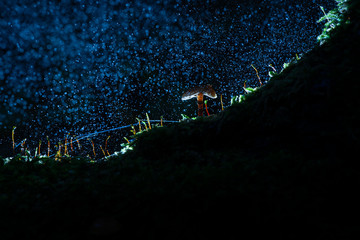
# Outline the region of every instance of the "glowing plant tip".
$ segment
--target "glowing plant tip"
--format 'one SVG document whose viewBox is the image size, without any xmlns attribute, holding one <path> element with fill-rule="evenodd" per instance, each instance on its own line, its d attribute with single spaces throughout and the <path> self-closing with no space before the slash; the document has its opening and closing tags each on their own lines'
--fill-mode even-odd
<svg viewBox="0 0 360 240">
<path fill-rule="evenodd" d="M 205 107 L 205 109 L 208 116 L 210 115 L 208 111 L 207 104 L 208 101 L 206 100 L 204 101 Z"/>
<path fill-rule="evenodd" d="M 12 137 L 13 151 L 15 150 L 15 145 L 14 134 L 16 127 L 17 126 L 13 126 L 12 133 Z"/>
<path fill-rule="evenodd" d="M 222 93 L 220 96 L 221 108 L 223 112 L 224 110 L 222 97 Z"/>
<path fill-rule="evenodd" d="M 270 67 L 275 71 L 273 72 L 277 72 L 275 68 L 272 64 L 269 64 L 269 68 Z"/>
<path fill-rule="evenodd" d="M 125 136 L 124 139 L 128 142 L 126 143 L 130 144 L 130 142 Z"/>
<path fill-rule="evenodd" d="M 256 72 L 256 74 L 260 84 L 260 86 L 262 86 L 262 82 L 258 73 L 258 71 L 254 66 L 252 63 L 251 65 Z"/>
<path fill-rule="evenodd" d="M 160 119 L 160 125 L 162 128 L 163 124 L 163 116 L 161 116 Z"/>
<path fill-rule="evenodd" d="M 106 156 L 105 151 L 103 149 L 101 145 L 100 146 L 100 147 L 104 155 L 105 158 Z"/>
<path fill-rule="evenodd" d="M 146 113 L 148 125 L 149 125 L 149 129 L 151 129 L 151 126 L 149 117 L 147 113 Z"/>
<path fill-rule="evenodd" d="M 132 130 L 129 130 L 134 134 L 132 135 L 136 135 L 136 131 L 134 126 L 132 124 L 131 126 Z"/>
<path fill-rule="evenodd" d="M 328 22 L 330 22 L 330 19 L 328 17 L 328 15 L 327 15 L 323 6 L 320 6 L 321 9 Z"/>
</svg>

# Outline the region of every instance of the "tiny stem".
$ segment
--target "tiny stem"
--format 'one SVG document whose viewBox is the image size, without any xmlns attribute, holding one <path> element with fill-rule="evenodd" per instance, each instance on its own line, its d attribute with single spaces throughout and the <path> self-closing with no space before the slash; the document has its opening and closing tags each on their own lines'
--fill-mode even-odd
<svg viewBox="0 0 360 240">
<path fill-rule="evenodd" d="M 147 113 L 146 113 L 148 125 L 149 125 L 149 129 L 151 130 L 151 126 L 149 117 Z"/>
<path fill-rule="evenodd" d="M 12 134 L 12 138 L 13 150 L 13 154 L 15 151 L 15 146 L 14 133 L 16 128 L 17 127 L 13 126 Z"/>
<path fill-rule="evenodd" d="M 256 72 L 256 74 L 260 84 L 260 86 L 262 86 L 262 82 L 258 73 L 258 71 L 252 63 L 251 65 L 254 69 Z"/>
<path fill-rule="evenodd" d="M 107 144 L 108 140 L 110 137 L 110 135 L 109 135 L 106 140 L 105 143 L 105 151 L 106 151 L 108 155 L 110 155 L 107 149 Z"/>
<path fill-rule="evenodd" d="M 100 147 L 105 157 L 106 157 L 105 151 L 103 149 L 101 145 L 100 146 Z"/>
<path fill-rule="evenodd" d="M 222 97 L 222 93 L 220 96 L 221 106 L 223 112 L 224 110 Z"/>
</svg>

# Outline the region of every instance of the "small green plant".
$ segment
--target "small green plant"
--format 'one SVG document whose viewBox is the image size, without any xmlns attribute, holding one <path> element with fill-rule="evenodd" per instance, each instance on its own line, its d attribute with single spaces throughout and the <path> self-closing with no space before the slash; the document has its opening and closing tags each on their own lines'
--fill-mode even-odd
<svg viewBox="0 0 360 240">
<path fill-rule="evenodd" d="M 269 66 L 272 70 L 271 72 L 270 70 L 268 74 L 270 78 L 274 77 L 278 75 L 277 71 L 273 65 L 271 64 L 269 64 Z"/>
<path fill-rule="evenodd" d="M 251 63 L 251 67 L 255 70 L 256 75 L 260 85 L 259 87 L 251 88 L 253 87 L 248 87 L 246 86 L 246 82 L 245 80 L 243 88 L 246 94 L 251 93 L 257 90 L 258 88 L 263 86 L 263 83 L 259 75 L 259 73 L 256 67 L 252 64 Z M 232 97 L 230 105 L 232 105 L 236 103 L 239 103 L 245 100 L 246 99 L 245 95 L 240 95 Z"/>
<path fill-rule="evenodd" d="M 124 143 L 121 144 L 122 149 L 119 151 L 123 154 L 124 154 L 130 150 L 133 150 L 133 147 L 134 141 L 130 142 L 127 138 L 124 139 L 128 142 Z"/>
<path fill-rule="evenodd" d="M 334 9 L 326 13 L 323 7 L 321 6 L 320 5 L 321 10 L 324 14 L 324 16 L 319 19 L 318 23 L 325 21 L 326 21 L 324 28 L 322 32 L 317 38 L 317 39 L 320 44 L 321 45 L 331 38 L 332 35 L 335 29 L 339 26 L 345 22 L 345 23 L 349 23 L 349 19 L 345 18 L 343 13 L 345 13 L 348 9 L 348 0 L 336 0 L 337 4 L 337 8 Z"/>
<path fill-rule="evenodd" d="M 184 114 L 181 114 L 182 118 L 181 121 L 190 120 L 194 120 L 198 118 L 196 117 L 190 117 Z"/>
<path fill-rule="evenodd" d="M 233 96 L 231 100 L 231 103 L 229 104 L 233 105 L 237 103 L 239 103 L 245 100 L 246 99 L 245 95 L 239 95 L 237 96 Z"/>
<path fill-rule="evenodd" d="M 245 87 L 243 88 L 246 93 L 251 93 L 257 90 L 258 88 Z"/>
<path fill-rule="evenodd" d="M 256 88 L 248 87 L 246 85 L 246 81 L 244 82 L 243 89 L 244 90 L 246 94 L 254 92 L 263 85 L 262 84 L 260 77 L 259 77 L 257 69 L 252 65 L 251 65 L 255 70 L 260 83 L 260 87 L 254 87 Z M 239 96 L 234 96 L 232 97 L 230 105 L 231 105 L 242 102 L 246 99 L 246 95 L 237 95 Z"/>
</svg>

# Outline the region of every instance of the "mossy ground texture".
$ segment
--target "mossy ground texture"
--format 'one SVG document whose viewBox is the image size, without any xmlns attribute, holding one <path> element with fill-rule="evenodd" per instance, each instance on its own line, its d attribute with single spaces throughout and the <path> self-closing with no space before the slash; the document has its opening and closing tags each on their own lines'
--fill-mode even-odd
<svg viewBox="0 0 360 240">
<path fill-rule="evenodd" d="M 360 232 L 359 226 L 360 202 L 359 192 L 360 181 L 358 151 L 360 144 L 360 97 L 359 65 L 360 41 L 359 1 L 350 1 L 354 4 L 349 14 L 351 24 L 340 26 L 329 41 L 307 53 L 299 60 L 258 90 L 247 96 L 246 101 L 234 105 L 217 115 L 154 129 L 140 135 L 133 150 L 120 157 L 113 157 L 107 161 L 91 163 L 82 158 L 73 158 L 59 162 L 49 159 L 42 159 L 43 163 L 14 160 L 6 164 L 0 164 L 0 219 L 1 239 L 10 239 L 22 236 L 39 239 L 122 239 L 126 237 L 152 239 L 166 238 L 171 239 L 207 238 L 217 236 L 227 239 L 249 236 L 256 237 L 275 237 L 279 239 L 358 239 Z"/>
</svg>

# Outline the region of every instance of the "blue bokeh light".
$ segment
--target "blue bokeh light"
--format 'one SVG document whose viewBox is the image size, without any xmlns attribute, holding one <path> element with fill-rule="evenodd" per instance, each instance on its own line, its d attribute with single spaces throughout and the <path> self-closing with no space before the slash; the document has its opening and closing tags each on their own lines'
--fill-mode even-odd
<svg viewBox="0 0 360 240">
<path fill-rule="evenodd" d="M 316 37 L 320 34 L 322 25 L 315 22 L 323 15 L 319 5 L 330 11 L 336 3 L 330 0 L 286 0 L 228 1 L 208 0 L 183 1 L 177 0 L 155 1 L 148 0 L 126 1 L 40 1 L 1 1 L 0 6 L 0 108 L 0 127 L 10 129 L 14 126 L 19 126 L 19 133 L 30 139 L 38 139 L 47 135 L 60 138 L 69 132 L 80 135 L 103 129 L 129 124 L 148 113 L 153 118 L 179 119 L 181 114 L 196 115 L 196 103 L 180 101 L 181 94 L 189 88 L 200 84 L 212 84 L 219 95 L 223 95 L 225 105 L 229 105 L 231 97 L 243 93 L 242 87 L 245 81 L 250 86 L 258 86 L 258 80 L 251 64 L 256 66 L 262 79 L 267 80 L 270 63 L 280 72 L 284 62 L 308 50 L 316 44 Z M 209 107 L 213 114 L 220 111 L 220 101 L 210 101 Z"/>
</svg>

